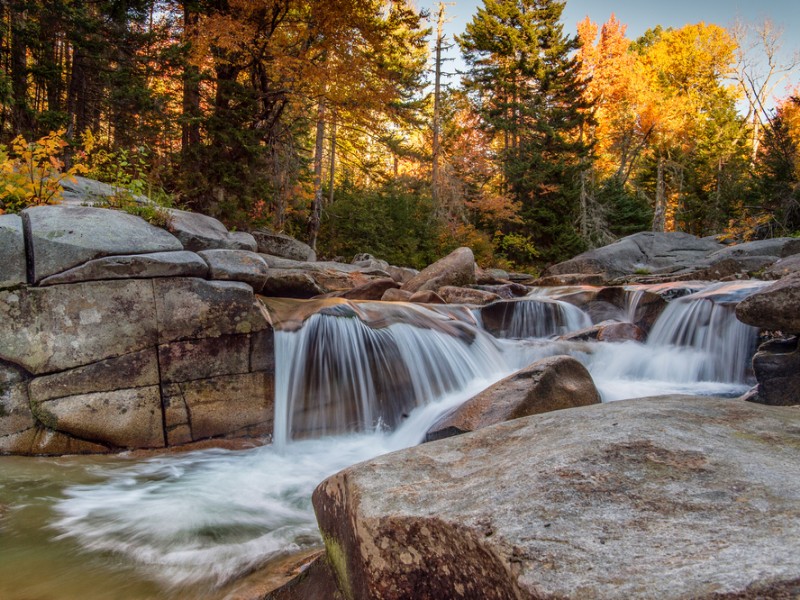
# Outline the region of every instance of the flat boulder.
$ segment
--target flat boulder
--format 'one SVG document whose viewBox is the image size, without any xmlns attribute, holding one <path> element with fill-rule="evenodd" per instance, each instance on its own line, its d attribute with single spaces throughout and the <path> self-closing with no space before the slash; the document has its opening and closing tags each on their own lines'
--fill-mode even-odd
<svg viewBox="0 0 800 600">
<path fill-rule="evenodd" d="M 783 278 L 749 295 L 736 306 L 736 315 L 739 320 L 747 324 L 764 329 L 786 333 L 796 334 L 800 333 L 800 274 L 794 274 Z"/>
<path fill-rule="evenodd" d="M 763 274 L 763 278 L 769 280 L 776 280 L 796 273 L 800 273 L 800 255 L 793 255 L 788 257 L 782 258 L 771 265 Z"/>
<path fill-rule="evenodd" d="M 792 598 L 800 592 L 800 461 L 797 454 L 800 413 L 795 408 L 769 407 L 728 399 L 675 396 L 614 402 L 517 419 L 475 432 L 385 455 L 344 470 L 320 483 L 312 497 L 329 560 L 345 597 L 390 600 L 406 598 L 558 599 L 565 598 L 647 599 Z"/>
<path fill-rule="evenodd" d="M 443 286 L 438 289 L 438 294 L 447 304 L 460 304 L 485 305 L 502 299 L 500 295 L 492 292 L 478 289 L 450 286 Z"/>
<path fill-rule="evenodd" d="M 402 285 L 403 290 L 413 292 L 429 290 L 435 291 L 444 286 L 465 286 L 476 282 L 475 260 L 471 249 L 464 247 L 457 249 L 448 255 L 425 268 L 417 275 Z"/>
<path fill-rule="evenodd" d="M 268 276 L 260 293 L 266 296 L 272 297 L 306 299 L 325 294 L 327 290 L 323 289 L 310 274 L 302 270 L 296 269 L 269 269 Z"/>
<path fill-rule="evenodd" d="M 198 254 L 207 262 L 209 269 L 209 278 L 215 280 L 240 281 L 251 285 L 255 292 L 260 292 L 266 282 L 269 272 L 269 268 L 266 262 L 259 254 L 245 250 L 221 249 L 199 251 Z"/>
<path fill-rule="evenodd" d="M 43 286 L 91 281 L 119 279 L 170 277 L 196 277 L 205 278 L 208 274 L 209 268 L 207 264 L 199 255 L 189 251 L 174 251 L 135 255 L 112 256 L 95 259 L 61 273 L 46 278 L 39 283 Z"/>
<path fill-rule="evenodd" d="M 167 209 L 170 219 L 169 229 L 181 242 L 186 250 L 196 251 L 214 249 L 235 249 L 246 250 L 255 252 L 258 246 L 252 235 L 241 232 L 229 232 L 223 223 L 212 217 L 202 214 L 176 209 Z"/>
<path fill-rule="evenodd" d="M 256 230 L 251 233 L 257 244 L 257 252 L 299 261 L 306 261 L 311 262 L 316 261 L 316 254 L 312 248 L 306 244 L 290 236 L 281 233 L 264 230 Z"/>
<path fill-rule="evenodd" d="M 378 278 L 345 291 L 326 294 L 327 297 L 336 297 L 354 300 L 363 300 L 374 301 L 381 300 L 388 290 L 398 290 L 400 284 L 391 278 Z"/>
<path fill-rule="evenodd" d="M 677 271 L 703 263 L 711 253 L 723 249 L 723 245 L 712 239 L 700 238 L 683 232 L 640 232 L 621 239 L 609 245 L 586 252 L 570 260 L 554 265 L 547 269 L 546 275 L 553 276 L 573 274 L 599 274 L 608 280 L 638 273 L 650 273 L 656 271 Z"/>
<path fill-rule="evenodd" d="M 584 366 L 572 357 L 561 355 L 540 360 L 491 386 L 438 420 L 427 432 L 425 440 L 431 441 L 473 431 L 513 419 L 556 410 L 600 403 L 601 399 L 590 375 Z"/>
<path fill-rule="evenodd" d="M 152 201 L 143 195 L 133 194 L 127 189 L 80 176 L 73 176 L 62 179 L 59 183 L 62 188 L 61 206 L 94 206 L 107 207 L 115 197 L 122 195 L 136 203 L 142 205 L 148 204 Z"/>
<path fill-rule="evenodd" d="M 18 286 L 27 282 L 26 263 L 26 255 L 23 231 L 22 220 L 19 215 L 9 214 L 0 214 L 0 289 L 4 289 Z"/>
<path fill-rule="evenodd" d="M 21 213 L 32 256 L 28 257 L 32 265 L 32 283 L 37 283 L 49 276 L 62 272 L 99 257 L 115 255 L 142 254 L 184 250 L 181 242 L 167 231 L 151 225 L 139 217 L 115 210 L 89 207 L 55 206 L 37 206 L 25 210 Z"/>
</svg>

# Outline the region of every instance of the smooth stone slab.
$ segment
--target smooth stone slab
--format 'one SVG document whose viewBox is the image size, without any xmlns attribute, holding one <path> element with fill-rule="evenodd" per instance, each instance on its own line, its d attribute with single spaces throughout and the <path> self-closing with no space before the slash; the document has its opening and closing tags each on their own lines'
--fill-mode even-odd
<svg viewBox="0 0 800 600">
<path fill-rule="evenodd" d="M 159 325 L 158 342 L 165 343 L 185 339 L 215 338 L 223 335 L 252 333 L 271 327 L 270 320 L 265 308 L 256 299 L 252 288 L 246 283 L 230 281 L 209 281 L 193 278 L 152 279 L 155 298 L 155 307 Z"/>
<path fill-rule="evenodd" d="M 266 262 L 259 254 L 244 250 L 220 249 L 204 250 L 198 253 L 208 265 L 210 278 L 216 280 L 240 281 L 250 284 L 257 293 L 263 288 L 269 274 L 269 269 Z"/>
<path fill-rule="evenodd" d="M 181 242 L 186 250 L 196 251 L 214 249 L 243 249 L 256 252 L 257 244 L 252 235 L 239 232 L 229 232 L 225 226 L 219 220 L 203 214 L 175 209 L 166 209 L 170 216 L 170 222 L 169 229 Z"/>
<path fill-rule="evenodd" d="M 195 277 L 204 278 L 208 275 L 209 267 L 199 255 L 189 251 L 176 251 L 146 254 L 114 256 L 95 259 L 67 271 L 46 278 L 40 282 L 41 286 L 99 280 L 143 278 L 176 277 Z"/>
<path fill-rule="evenodd" d="M 159 366 L 155 348 L 149 348 L 144 350 L 100 361 L 86 366 L 36 378 L 30 382 L 29 390 L 32 402 L 42 402 L 65 397 L 82 395 L 99 392 L 107 392 L 128 388 L 152 386 L 159 384 Z"/>
<path fill-rule="evenodd" d="M 160 388 L 156 386 L 83 394 L 32 404 L 34 414 L 46 427 L 80 439 L 121 448 L 156 448 L 165 446 Z"/>
<path fill-rule="evenodd" d="M 116 281 L 92 282 L 35 288 L 23 288 L 13 291 L 0 291 L 0 357 L 23 367 L 31 373 L 36 375 L 65 370 L 141 350 L 157 343 L 158 331 L 152 280 L 118 280 Z"/>
<path fill-rule="evenodd" d="M 615 402 L 536 415 L 379 457 L 344 470 L 320 483 L 312 499 L 327 551 L 345 597 L 431 600 L 440 598 L 661 600 L 736 598 L 794 598 L 800 590 L 800 412 L 796 408 L 769 407 L 737 400 L 679 396 Z"/>
<path fill-rule="evenodd" d="M 67 270 L 96 258 L 112 255 L 140 254 L 184 250 L 177 238 L 164 230 L 153 226 L 140 218 L 120 211 L 100 208 L 63 206 L 41 206 L 26 209 L 22 213 L 22 219 L 28 223 L 30 236 L 29 247 L 32 251 L 33 282 L 37 283 L 50 276 Z"/>
</svg>

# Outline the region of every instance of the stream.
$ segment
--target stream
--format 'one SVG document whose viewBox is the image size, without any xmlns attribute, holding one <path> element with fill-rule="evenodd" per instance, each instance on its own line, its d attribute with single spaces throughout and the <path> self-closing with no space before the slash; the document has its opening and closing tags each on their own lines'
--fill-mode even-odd
<svg viewBox="0 0 800 600">
<path fill-rule="evenodd" d="M 126 455 L 46 458 L 0 457 L 0 598 L 7 600 L 115 600 L 240 598 L 241 584 L 271 562 L 321 545 L 309 497 L 319 481 L 349 465 L 420 443 L 429 427 L 444 413 L 500 379 L 538 359 L 558 354 L 570 354 L 587 366 L 605 402 L 664 394 L 739 396 L 754 385 L 748 368 L 759 332 L 736 321 L 732 309 L 739 300 L 761 287 L 763 282 L 705 285 L 698 292 L 671 301 L 654 325 L 646 343 L 566 342 L 554 337 L 591 325 L 589 316 L 561 299 L 557 289 L 520 299 L 509 327 L 496 338 L 484 329 L 480 312 L 409 305 L 338 305 L 314 314 L 290 331 L 275 331 L 276 382 L 274 443 L 240 451 L 210 450 L 137 458 Z M 637 290 L 631 289 L 628 316 L 635 314 Z"/>
</svg>

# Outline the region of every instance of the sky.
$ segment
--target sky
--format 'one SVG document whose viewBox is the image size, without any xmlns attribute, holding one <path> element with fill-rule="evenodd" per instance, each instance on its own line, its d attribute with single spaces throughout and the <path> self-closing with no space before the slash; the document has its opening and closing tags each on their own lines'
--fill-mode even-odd
<svg viewBox="0 0 800 600">
<path fill-rule="evenodd" d="M 657 26 L 679 28 L 685 25 L 702 21 L 728 27 L 738 19 L 746 23 L 760 24 L 769 19 L 783 30 L 782 39 L 785 59 L 789 59 L 794 51 L 800 50 L 800 0 L 567 0 L 562 19 L 566 33 L 573 35 L 577 32 L 577 24 L 588 15 L 591 20 L 599 24 L 605 23 L 613 12 L 622 24 L 627 24 L 627 37 L 634 40 L 648 29 Z M 450 42 L 454 35 L 462 33 L 478 7 L 483 5 L 482 0 L 449 0 L 446 11 L 450 21 L 444 26 Z M 457 47 L 449 51 L 450 56 L 455 59 L 445 65 L 445 70 L 453 71 L 463 67 Z M 438 0 L 416 0 L 417 5 L 434 15 Z M 785 95 L 786 89 L 777 89 L 776 94 Z M 792 82 L 797 83 L 800 79 L 799 73 Z"/>
</svg>

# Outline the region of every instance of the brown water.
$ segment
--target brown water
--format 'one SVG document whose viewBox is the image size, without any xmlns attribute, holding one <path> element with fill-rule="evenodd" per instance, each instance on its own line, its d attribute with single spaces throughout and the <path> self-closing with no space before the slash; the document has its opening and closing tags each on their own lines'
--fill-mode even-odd
<svg viewBox="0 0 800 600">
<path fill-rule="evenodd" d="M 47 525 L 56 518 L 52 508 L 67 486 L 98 482 L 103 479 L 92 473 L 96 469 L 130 465 L 136 460 L 117 457 L 66 457 L 52 458 L 0 457 L 0 600 L 221 600 L 242 600 L 261 597 L 264 593 L 280 585 L 297 570 L 317 549 L 305 550 L 294 555 L 278 557 L 257 571 L 222 588 L 199 585 L 169 591 L 150 579 L 128 559 L 118 554 L 84 551 L 73 539 L 59 539 L 59 532 Z"/>
</svg>

